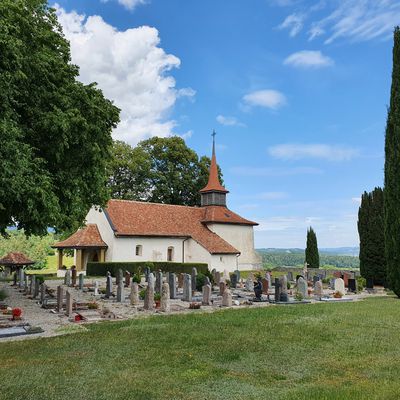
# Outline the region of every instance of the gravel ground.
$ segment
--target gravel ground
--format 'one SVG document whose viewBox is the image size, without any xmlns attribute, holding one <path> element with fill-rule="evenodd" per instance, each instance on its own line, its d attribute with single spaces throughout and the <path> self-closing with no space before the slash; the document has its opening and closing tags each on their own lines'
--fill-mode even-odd
<svg viewBox="0 0 400 400">
<path fill-rule="evenodd" d="M 17 323 L 27 323 L 34 327 L 41 327 L 44 332 L 36 334 L 27 335 L 8 338 L 1 338 L 0 342 L 12 340 L 25 340 L 29 338 L 48 337 L 85 330 L 85 324 L 90 323 L 97 319 L 101 321 L 101 312 L 107 310 L 117 319 L 128 319 L 144 317 L 156 313 L 165 314 L 158 310 L 153 312 L 143 310 L 143 301 L 136 307 L 130 305 L 129 298 L 130 289 L 125 288 L 125 295 L 126 299 L 125 303 L 118 303 L 113 299 L 108 300 L 102 299 L 101 295 L 95 297 L 93 292 L 89 291 L 81 291 L 74 288 L 69 288 L 73 298 L 79 302 L 87 302 L 96 301 L 99 306 L 98 310 L 91 310 L 82 312 L 95 318 L 90 321 L 76 323 L 70 318 L 66 316 L 64 312 L 58 313 L 48 309 L 41 308 L 38 300 L 34 300 L 20 291 L 18 288 L 11 286 L 9 282 L 0 282 L 0 289 L 6 289 L 8 296 L 4 302 L 9 306 L 13 308 L 18 307 L 23 309 L 22 320 Z M 202 306 L 200 310 L 189 310 L 189 303 L 179 300 L 171 300 L 171 313 L 206 312 L 211 312 L 220 309 L 221 305 L 221 299 L 215 287 L 212 296 L 214 302 L 212 306 Z M 240 303 L 252 297 L 252 293 L 246 292 L 242 289 L 233 289 L 234 301 L 238 294 Z M 375 294 L 368 294 L 366 291 L 358 295 L 350 295 L 345 297 L 350 297 L 356 300 L 367 297 L 382 295 L 381 291 Z M 46 280 L 46 285 L 51 289 L 56 291 L 57 285 L 63 284 L 63 281 L 57 280 Z M 268 303 L 253 303 L 252 307 L 256 307 L 275 306 Z M 99 288 L 105 288 L 105 279 L 99 279 Z M 90 279 L 85 279 L 85 285 L 91 285 L 95 283 Z M 198 298 L 201 302 L 201 293 L 196 293 L 195 299 Z M 325 294 L 333 294 L 332 290 L 324 290 Z M 232 307 L 250 307 L 244 304 Z M 178 296 L 182 294 L 182 289 L 178 289 Z M 116 285 L 114 285 L 114 294 L 116 289 Z M 4 324 L 4 316 L 2 320 Z"/>
</svg>

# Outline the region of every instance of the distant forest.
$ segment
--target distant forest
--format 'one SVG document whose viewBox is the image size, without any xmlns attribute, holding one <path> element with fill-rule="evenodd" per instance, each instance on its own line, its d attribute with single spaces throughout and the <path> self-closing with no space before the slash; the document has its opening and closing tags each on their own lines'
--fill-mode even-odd
<svg viewBox="0 0 400 400">
<path fill-rule="evenodd" d="M 257 251 L 262 255 L 262 259 L 264 266 L 271 268 L 286 266 L 299 267 L 303 267 L 305 257 L 304 250 L 292 252 L 286 251 L 278 251 L 275 249 L 258 249 Z M 354 256 L 331 254 L 325 254 L 324 252 L 320 252 L 320 263 L 321 267 L 330 267 L 328 266 L 339 268 L 359 268 L 359 258 Z"/>
</svg>

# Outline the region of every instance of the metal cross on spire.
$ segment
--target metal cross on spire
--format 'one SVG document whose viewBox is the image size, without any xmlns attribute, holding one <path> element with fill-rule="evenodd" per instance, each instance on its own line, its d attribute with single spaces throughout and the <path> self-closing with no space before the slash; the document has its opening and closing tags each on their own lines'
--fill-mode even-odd
<svg viewBox="0 0 400 400">
<path fill-rule="evenodd" d="M 215 154 L 215 139 L 216 133 L 214 129 L 213 132 L 211 136 L 213 137 L 213 154 Z"/>
</svg>

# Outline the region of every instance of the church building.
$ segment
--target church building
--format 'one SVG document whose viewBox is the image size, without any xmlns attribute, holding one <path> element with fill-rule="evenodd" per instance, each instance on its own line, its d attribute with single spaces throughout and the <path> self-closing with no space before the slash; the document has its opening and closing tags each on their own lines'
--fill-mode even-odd
<svg viewBox="0 0 400 400">
<path fill-rule="evenodd" d="M 208 183 L 201 191 L 201 207 L 196 207 L 111 199 L 105 208 L 92 207 L 86 217 L 86 226 L 80 229 L 67 239 L 57 243 L 53 247 L 58 250 L 58 267 L 62 269 L 63 249 L 74 249 L 76 267 L 78 271 L 85 270 L 88 261 L 127 262 L 150 261 L 192 262 L 207 263 L 210 270 L 214 268 L 218 271 L 248 270 L 261 268 L 261 259 L 254 249 L 254 235 L 253 228 L 257 223 L 246 219 L 228 209 L 226 205 L 227 190 L 219 182 L 215 150 L 214 141 Z"/>
</svg>

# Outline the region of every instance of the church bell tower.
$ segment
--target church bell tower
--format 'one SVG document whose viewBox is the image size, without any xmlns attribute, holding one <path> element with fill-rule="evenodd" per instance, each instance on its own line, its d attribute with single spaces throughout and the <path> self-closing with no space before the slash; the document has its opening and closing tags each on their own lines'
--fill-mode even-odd
<svg viewBox="0 0 400 400">
<path fill-rule="evenodd" d="M 201 196 L 201 206 L 226 206 L 226 196 L 229 191 L 222 186 L 219 180 L 218 173 L 215 151 L 215 137 L 216 133 L 213 130 L 213 143 L 211 163 L 209 173 L 209 177 L 207 185 L 202 189 L 200 190 Z"/>
</svg>

